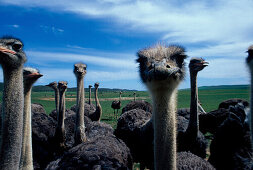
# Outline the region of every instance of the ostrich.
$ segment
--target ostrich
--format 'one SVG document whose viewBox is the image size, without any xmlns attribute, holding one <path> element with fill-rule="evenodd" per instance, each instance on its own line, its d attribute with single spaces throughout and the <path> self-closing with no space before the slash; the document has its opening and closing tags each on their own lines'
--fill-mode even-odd
<svg viewBox="0 0 253 170">
<path fill-rule="evenodd" d="M 249 68 L 250 69 L 251 77 L 251 92 L 250 107 L 250 113 L 251 111 L 250 119 L 252 119 L 248 122 L 250 122 L 251 135 L 250 133 L 251 137 L 251 140 L 253 140 L 253 94 L 252 96 L 253 92 L 253 75 L 252 77 L 253 71 L 253 59 L 252 61 L 253 57 L 253 45 L 251 45 L 251 47 L 250 45 L 248 49 L 247 53 L 248 51 L 248 56 L 246 60 Z M 253 143 L 252 141 L 252 145 L 253 147 Z"/>
<path fill-rule="evenodd" d="M 213 165 L 219 170 L 242 169 L 250 169 L 252 162 L 252 154 L 253 154 L 251 145 L 250 134 L 249 124 L 246 120 L 246 116 L 243 104 L 240 103 L 234 106 L 230 106 L 229 111 L 229 115 L 221 124 L 217 129 L 210 146 L 210 156 L 208 161 Z"/>
<path fill-rule="evenodd" d="M 88 104 L 91 105 L 92 105 L 91 98 L 91 91 L 92 85 L 89 85 L 89 100 Z"/>
<path fill-rule="evenodd" d="M 154 152 L 152 148 L 154 147 L 153 142 L 154 138 L 153 134 L 155 133 L 153 128 L 154 124 L 154 115 L 145 111 L 141 109 L 134 109 L 127 111 L 122 115 L 118 120 L 117 127 L 115 131 L 115 135 L 124 140 L 129 147 L 133 156 L 134 162 L 140 162 L 141 169 L 147 167 L 152 169 L 154 167 L 153 162 L 154 164 Z M 151 61 L 155 59 L 156 55 L 161 54 L 161 59 L 166 64 L 166 57 L 165 59 L 166 53 L 168 58 L 167 61 L 174 66 L 180 67 L 174 70 L 179 70 L 179 73 L 175 75 L 180 75 L 184 70 L 184 66 L 183 62 L 185 55 L 182 47 L 174 46 L 164 47 L 159 45 L 154 48 L 150 48 L 149 50 L 154 52 L 154 56 L 147 57 L 142 53 L 147 51 L 140 51 L 139 57 L 140 58 L 136 61 L 140 63 L 140 71 L 142 75 L 144 71 L 144 75 L 149 72 L 148 66 L 146 64 L 155 66 L 155 61 Z M 185 131 L 187 128 L 187 120 L 183 117 L 177 115 L 177 123 L 178 131 Z M 162 78 L 166 79 L 167 70 L 165 70 L 163 74 L 156 70 L 158 77 L 161 73 Z M 163 82 L 167 82 L 165 81 L 161 81 L 161 85 L 168 86 Z M 154 68 L 150 66 L 151 72 L 154 72 Z M 150 82 L 151 76 L 147 81 L 148 84 Z M 165 110 L 168 107 L 164 107 Z M 161 52 L 163 49 L 164 53 Z M 153 111 L 155 110 L 153 106 Z M 161 66 L 163 65 L 161 62 Z M 169 68 L 166 69 L 171 70 Z"/>
<path fill-rule="evenodd" d="M 56 81 L 52 82 L 45 86 L 48 86 L 52 88 L 53 90 L 54 88 L 55 94 L 55 103 L 56 109 L 52 111 L 49 115 L 55 120 L 57 120 L 57 116 L 59 112 L 59 99 L 60 101 L 59 96 L 59 92 L 58 85 Z M 68 109 L 65 110 L 65 115 L 67 116 L 73 114 L 72 110 Z"/>
<path fill-rule="evenodd" d="M 95 95 L 96 109 L 94 113 L 93 111 L 93 113 L 89 115 L 89 118 L 93 121 L 100 121 L 100 120 L 102 116 L 102 108 L 99 102 L 98 97 L 98 91 L 99 83 L 97 83 L 99 82 L 95 83 L 94 88 L 95 86 Z"/>
<path fill-rule="evenodd" d="M 83 123 L 83 127 L 87 129 L 82 131 L 85 140 L 78 145 L 72 148 L 65 152 L 63 156 L 57 160 L 52 162 L 48 165 L 47 169 L 109 169 L 117 169 L 121 168 L 123 169 L 132 168 L 132 160 L 130 152 L 128 148 L 123 141 L 117 138 L 113 135 L 113 131 L 112 127 L 104 123 L 97 121 L 92 121 L 94 122 Z M 74 71 L 78 76 L 82 75 L 84 77 L 86 70 L 86 65 L 79 63 L 80 64 L 75 64 Z M 79 103 L 84 103 L 84 95 L 82 98 L 80 95 L 82 90 L 80 90 L 77 96 L 80 96 L 77 100 L 79 104 L 77 110 L 79 110 L 79 113 L 83 113 L 84 106 Z M 79 86 L 82 86 L 80 81 L 80 85 L 78 85 L 78 89 L 84 89 Z M 98 84 L 96 83 L 94 88 L 98 88 Z M 79 125 L 77 122 L 77 129 Z"/>
<path fill-rule="evenodd" d="M 145 111 L 148 112 L 152 113 L 152 106 L 149 102 L 142 100 L 135 100 L 137 101 L 132 101 L 127 104 L 126 105 L 126 106 L 122 108 L 122 114 L 130 110 L 135 109 L 140 109 Z"/>
<path fill-rule="evenodd" d="M 191 96 L 190 113 L 190 117 L 188 125 L 186 131 L 178 131 L 178 136 L 177 134 L 178 143 L 177 141 L 178 147 L 178 151 L 190 151 L 193 153 L 205 159 L 206 155 L 207 142 L 204 136 L 199 130 L 198 108 L 198 93 L 197 80 L 197 76 L 198 72 L 204 69 L 208 64 L 208 62 L 205 62 L 205 60 L 201 58 L 192 58 L 190 61 L 189 67 L 190 71 L 191 87 Z"/>
<path fill-rule="evenodd" d="M 59 90 L 57 86 L 57 82 L 56 81 L 52 82 L 45 86 L 51 87 L 55 92 L 55 99 L 56 113 L 60 112 L 59 111 Z"/>
<path fill-rule="evenodd" d="M 56 145 L 59 149 L 65 149 L 65 143 L 66 139 L 65 132 L 65 126 L 64 122 L 65 116 L 65 93 L 67 89 L 67 84 L 69 84 L 65 81 L 59 81 L 58 83 L 59 95 L 60 99 L 59 100 L 59 111 L 57 115 L 57 125 L 54 138 L 54 141 Z"/>
<path fill-rule="evenodd" d="M 176 154 L 176 111 L 177 87 L 184 77 L 184 60 L 186 56 L 182 47 L 176 46 L 171 46 L 167 47 L 159 45 L 153 48 L 149 48 L 142 50 L 138 52 L 138 57 L 137 61 L 139 64 L 139 70 L 141 78 L 143 82 L 147 87 L 152 97 L 153 108 L 153 112 L 151 120 L 153 124 L 154 132 L 154 165 L 155 169 L 170 169 L 175 170 L 176 168 L 181 169 L 194 169 L 197 167 L 203 169 L 214 169 L 208 162 L 199 158 L 198 160 L 194 159 L 184 159 L 183 157 L 187 152 Z M 185 162 L 180 162 L 180 164 L 176 162 L 177 155 L 179 160 L 185 160 Z"/>
<path fill-rule="evenodd" d="M 208 132 L 214 134 L 215 134 L 218 127 L 230 116 L 230 112 L 229 108 L 232 107 L 236 107 L 234 106 L 240 103 L 241 103 L 244 109 L 248 109 L 249 104 L 247 101 L 240 99 L 229 99 L 220 103 L 218 109 L 212 111 L 207 113 L 203 113 L 199 114 L 199 126 L 200 130 L 202 133 L 206 133 Z M 245 116 L 244 114 L 246 113 L 242 112 L 241 111 L 242 115 L 240 116 Z"/>
<path fill-rule="evenodd" d="M 218 170 L 237 169 L 252 169 L 253 162 L 252 157 L 253 154 L 252 149 L 250 137 L 250 120 L 248 123 L 247 120 L 245 110 L 245 103 L 242 99 L 241 101 L 237 99 L 233 99 L 224 102 L 219 105 L 219 107 L 228 107 L 227 109 L 221 108 L 219 110 L 226 110 L 226 116 L 223 116 L 224 120 L 217 128 L 210 146 L 210 153 L 209 162 L 213 164 Z M 248 56 L 246 60 L 249 67 L 251 74 L 252 72 L 252 60 L 253 56 L 252 54 L 253 46 L 248 48 Z M 239 101 L 240 103 L 235 104 Z M 226 105 L 231 104 L 228 106 Z"/>
<path fill-rule="evenodd" d="M 252 142 L 250 138 L 252 131 L 250 133 L 250 126 L 252 122 L 252 118 L 248 123 L 246 120 L 245 106 L 243 102 L 235 105 L 236 106 L 230 105 L 228 109 L 228 115 L 225 119 L 217 129 L 213 139 L 210 146 L 210 155 L 209 160 L 218 170 L 220 169 L 224 170 L 229 169 L 252 169 L 253 162 L 252 157 L 253 153 L 252 146 Z M 251 74 L 252 74 L 253 58 L 253 46 L 248 47 L 248 56 L 246 60 L 248 66 Z M 252 104 L 250 107 L 252 108 Z M 252 76 L 251 81 L 252 83 Z M 252 95 L 251 98 L 252 100 Z"/>
<path fill-rule="evenodd" d="M 42 104 L 38 103 L 32 103 L 31 105 L 31 109 L 32 113 L 46 113 L 46 112 Z"/>
<path fill-rule="evenodd" d="M 238 103 L 242 103 L 244 107 L 245 108 L 249 107 L 249 105 L 248 101 L 242 99 L 236 98 L 231 98 L 233 99 L 229 99 L 224 101 L 219 104 L 218 109 L 225 108 L 225 109 L 229 109 L 230 106 L 234 106 L 238 104 Z"/>
<path fill-rule="evenodd" d="M 0 63 L 2 67 L 3 71 L 4 79 L 4 85 L 2 106 L 1 125 L 1 130 L 0 153 L 0 165 L 1 169 L 18 169 L 20 161 L 21 153 L 22 142 L 23 122 L 24 101 L 23 78 L 23 64 L 27 61 L 26 56 L 23 50 L 23 44 L 20 40 L 13 38 L 9 37 L 5 37 L 0 39 Z"/>
<path fill-rule="evenodd" d="M 125 105 L 126 106 L 122 108 L 122 114 L 130 110 L 135 109 L 141 109 L 147 112 L 153 113 L 152 112 L 152 108 L 151 104 L 146 101 L 142 100 L 136 100 L 136 92 L 134 92 L 134 100 Z"/>
<path fill-rule="evenodd" d="M 114 116 L 117 120 L 118 112 L 118 111 L 121 107 L 121 96 L 122 92 L 120 90 L 119 96 L 119 100 L 116 100 L 112 102 L 111 107 L 112 108 L 114 109 Z M 117 111 L 117 113 L 115 113 L 115 108 Z"/>
<path fill-rule="evenodd" d="M 76 145 L 86 141 L 85 129 L 84 120 L 84 98 L 85 94 L 84 87 L 84 77 L 86 73 L 86 64 L 79 63 L 74 65 L 74 73 L 77 79 L 77 106 L 76 119 L 75 138 L 75 143 Z"/>
<path fill-rule="evenodd" d="M 31 96 L 32 86 L 37 80 L 39 78 L 43 75 L 41 74 L 40 74 L 38 70 L 31 68 L 27 67 L 23 69 L 24 92 L 24 113 L 23 122 L 24 120 L 23 127 L 23 137 L 21 154 L 20 166 L 19 164 L 20 169 L 25 169 L 32 170 L 33 168 L 32 146 L 32 125 L 31 120 L 32 122 L 31 107 Z"/>
<path fill-rule="evenodd" d="M 87 141 L 76 146 L 65 152 L 63 156 L 55 161 L 51 162 L 46 169 L 49 170 L 72 169 L 132 169 L 132 161 L 130 153 L 124 142 L 112 135 L 107 137 L 99 136 L 91 140 L 87 140 Z"/>
</svg>

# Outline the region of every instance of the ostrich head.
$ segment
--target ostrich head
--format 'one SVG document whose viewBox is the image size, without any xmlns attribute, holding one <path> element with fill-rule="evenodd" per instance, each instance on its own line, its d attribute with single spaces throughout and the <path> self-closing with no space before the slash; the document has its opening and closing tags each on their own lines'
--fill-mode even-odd
<svg viewBox="0 0 253 170">
<path fill-rule="evenodd" d="M 45 86 L 47 86 L 53 88 L 55 91 L 57 88 L 57 82 L 55 81 L 53 82 L 52 82 Z"/>
<path fill-rule="evenodd" d="M 97 81 L 94 85 L 95 88 L 98 88 L 99 87 L 99 83 Z"/>
<path fill-rule="evenodd" d="M 193 58 L 190 60 L 189 67 L 191 72 L 198 72 L 205 68 L 207 66 L 208 66 L 209 63 L 207 62 L 202 58 Z"/>
<path fill-rule="evenodd" d="M 174 45 L 168 46 L 163 46 L 159 44 L 154 47 L 152 47 L 141 50 L 137 53 L 138 57 L 137 61 L 139 64 L 139 70 L 142 81 L 145 83 L 150 90 L 157 90 L 165 88 L 175 88 L 180 82 L 184 77 L 185 73 L 184 59 L 188 56 L 186 56 L 184 48 L 179 46 Z"/>
<path fill-rule="evenodd" d="M 246 61 L 250 68 L 253 68 L 253 45 L 249 46 L 249 47 L 247 51 L 248 55 L 248 57 L 246 59 Z"/>
<path fill-rule="evenodd" d="M 75 76 L 80 78 L 83 77 L 86 73 L 86 68 L 87 68 L 86 64 L 80 63 L 78 63 L 74 65 L 74 74 L 77 75 Z"/>
<path fill-rule="evenodd" d="M 28 67 L 24 67 L 26 68 L 23 68 L 23 78 L 24 82 L 28 82 L 32 84 L 36 82 L 35 81 L 39 78 L 43 76 L 37 69 Z"/>
<path fill-rule="evenodd" d="M 60 81 L 59 80 L 58 85 L 59 92 L 63 93 L 67 88 L 67 84 L 69 84 L 65 81 Z"/>
<path fill-rule="evenodd" d="M 20 66 L 25 63 L 27 59 L 25 54 L 23 51 L 23 44 L 20 40 L 13 38 L 1 38 L 0 41 L 0 63 L 7 67 L 8 68 L 16 67 Z"/>
</svg>

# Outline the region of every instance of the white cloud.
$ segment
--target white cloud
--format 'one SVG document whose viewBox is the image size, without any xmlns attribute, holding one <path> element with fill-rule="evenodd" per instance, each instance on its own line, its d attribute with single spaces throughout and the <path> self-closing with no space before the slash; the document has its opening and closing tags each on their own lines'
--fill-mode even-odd
<svg viewBox="0 0 253 170">
<path fill-rule="evenodd" d="M 16 24 L 12 25 L 9 25 L 15 28 L 19 28 L 20 26 Z"/>
<path fill-rule="evenodd" d="M 160 39 L 172 43 L 176 42 L 189 45 L 187 54 L 191 57 L 204 57 L 209 61 L 210 65 L 198 75 L 201 78 L 208 78 L 212 79 L 219 78 L 232 78 L 237 77 L 248 78 L 247 68 L 244 63 L 246 55 L 244 52 L 249 45 L 253 43 L 252 39 L 253 35 L 253 0 L 243 0 L 239 1 L 235 0 L 216 0 L 212 1 L 204 0 L 203 1 L 195 0 L 185 1 L 180 3 L 175 0 L 168 1 L 152 0 L 139 0 L 135 1 L 131 0 L 103 0 L 85 1 L 77 0 L 69 1 L 65 0 L 59 1 L 39 0 L 35 1 L 25 0 L 2 0 L 2 3 L 22 6 L 37 7 L 43 7 L 55 11 L 75 13 L 82 16 L 106 19 L 114 22 L 119 29 L 112 29 L 121 31 L 142 32 L 160 35 Z M 81 61 L 99 66 L 112 67 L 118 70 L 118 72 L 109 72 L 105 70 L 98 72 L 94 70 L 93 74 L 105 79 L 110 77 L 110 73 L 118 77 L 134 78 L 135 76 L 134 72 L 127 77 L 126 70 L 135 70 L 137 65 L 134 61 L 135 57 L 134 54 L 122 54 L 122 56 L 116 59 L 103 56 L 103 54 L 95 54 L 57 53 L 34 51 L 28 51 L 29 56 L 35 57 L 31 61 L 35 63 L 50 61 L 77 62 Z M 60 32 L 65 31 L 58 28 L 51 28 L 49 29 Z M 83 51 L 83 47 L 76 47 Z"/>
<path fill-rule="evenodd" d="M 89 70 L 88 68 L 85 78 L 85 82 L 105 82 L 119 80 L 137 80 L 139 76 L 137 70 L 122 70 L 113 72 L 107 71 L 103 71 Z M 46 84 L 50 81 L 59 81 L 61 80 L 68 81 L 70 87 L 76 86 L 76 79 L 75 77 L 72 69 L 56 68 L 58 69 L 46 68 L 41 68 L 40 71 L 44 76 L 39 79 L 38 83 Z"/>
<path fill-rule="evenodd" d="M 141 32 L 158 33 L 161 35 L 161 40 L 167 40 L 168 42 L 189 43 L 199 43 L 223 45 L 229 44 L 234 45 L 247 42 L 252 41 L 251 37 L 253 36 L 252 28 L 253 26 L 253 1 L 249 0 L 243 0 L 239 1 L 235 0 L 228 1 L 224 0 L 219 0 L 209 1 L 205 0 L 201 1 L 197 0 L 193 0 L 179 3 L 178 1 L 163 1 L 155 0 L 151 1 L 137 0 L 138 1 L 128 0 L 117 1 L 107 0 L 81 1 L 81 0 L 68 1 L 64 0 L 60 1 L 39 0 L 35 1 L 25 0 L 3 0 L 2 3 L 24 6 L 35 7 L 44 7 L 53 10 L 65 12 L 71 12 L 88 17 L 103 18 L 111 18 L 110 21 L 114 21 L 118 26 L 123 28 L 118 31 L 129 30 Z M 64 30 L 57 28 L 51 28 L 51 30 L 61 32 Z"/>
<path fill-rule="evenodd" d="M 93 64 L 99 66 L 103 66 L 113 68 L 121 68 L 127 69 L 125 68 L 133 69 L 137 67 L 137 65 L 134 60 L 135 56 L 131 57 L 130 55 L 129 59 L 116 59 L 103 57 L 97 56 L 87 55 L 83 54 L 67 53 L 55 53 L 49 52 L 31 51 L 27 51 L 27 55 L 30 57 L 30 61 L 33 63 L 43 63 L 51 61 L 55 61 L 72 63 L 79 62 L 83 62 L 87 64 Z M 123 56 L 125 55 L 123 54 L 122 54 Z"/>
<path fill-rule="evenodd" d="M 47 33 L 51 32 L 55 34 L 59 33 L 63 33 L 65 31 L 63 29 L 54 27 L 55 26 L 50 26 L 40 25 L 40 27 L 43 31 Z"/>
<path fill-rule="evenodd" d="M 207 45 L 203 47 L 191 48 L 187 49 L 187 54 L 191 57 L 220 57 L 232 58 L 230 57 L 237 58 L 241 58 L 242 60 L 248 55 L 244 52 L 246 52 L 249 45 L 252 44 L 253 44 L 253 40 L 251 41 L 239 42 L 231 43 L 227 43 L 215 45 Z"/>
<path fill-rule="evenodd" d="M 247 0 L 243 0 L 239 1 L 235 0 L 228 1 L 224 0 L 207 1 L 199 1 L 195 0 L 178 3 L 177 1 L 160 1 L 156 0 L 152 1 L 136 0 L 138 1 L 127 0 L 119 1 L 105 0 L 83 1 L 79 0 L 69 1 L 64 0 L 60 1 L 42 0 L 35 1 L 25 0 L 13 0 L 11 1 L 5 0 L 1 2 L 3 3 L 24 6 L 49 8 L 50 10 L 54 10 L 71 12 L 86 16 L 100 18 L 112 18 L 113 21 L 126 29 L 130 29 L 145 32 L 158 32 L 162 34 L 161 39 L 179 42 L 223 42 L 234 42 L 250 40 L 252 36 L 253 18 L 253 1 Z"/>
<path fill-rule="evenodd" d="M 217 78 L 221 78 L 219 79 L 225 78 L 223 79 L 229 78 L 233 79 L 234 78 L 246 78 L 250 75 L 248 75 L 247 67 L 245 61 L 246 60 L 236 59 L 223 59 L 225 58 L 219 59 L 213 59 L 209 58 L 207 61 L 209 62 L 209 66 L 199 73 L 199 77 L 212 79 Z"/>
</svg>

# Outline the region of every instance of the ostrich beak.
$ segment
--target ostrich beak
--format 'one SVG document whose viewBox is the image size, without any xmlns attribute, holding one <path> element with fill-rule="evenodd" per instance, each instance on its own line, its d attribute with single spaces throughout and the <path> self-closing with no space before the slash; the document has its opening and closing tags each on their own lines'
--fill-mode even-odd
<svg viewBox="0 0 253 170">
<path fill-rule="evenodd" d="M 43 76 L 42 74 L 38 73 L 31 73 L 33 74 L 29 74 L 28 77 L 33 78 L 39 78 Z"/>
<path fill-rule="evenodd" d="M 0 46 L 0 51 L 3 52 L 14 54 L 16 54 L 16 52 L 8 49 L 2 46 Z"/>
<path fill-rule="evenodd" d="M 209 63 L 205 61 L 203 61 L 202 63 L 202 67 L 203 66 L 205 67 L 209 65 Z"/>
</svg>

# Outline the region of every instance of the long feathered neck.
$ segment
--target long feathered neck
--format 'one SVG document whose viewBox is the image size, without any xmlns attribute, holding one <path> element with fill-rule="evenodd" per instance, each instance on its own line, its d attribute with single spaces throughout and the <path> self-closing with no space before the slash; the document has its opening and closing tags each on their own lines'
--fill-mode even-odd
<svg viewBox="0 0 253 170">
<path fill-rule="evenodd" d="M 89 105 L 91 105 L 91 87 L 89 87 Z"/>
<path fill-rule="evenodd" d="M 21 155 L 22 140 L 23 122 L 24 99 L 23 82 L 23 69 L 22 71 L 23 64 L 19 67 L 14 69 L 5 68 L 3 65 L 4 81 L 3 101 L 2 110 L 1 134 L 0 159 L 0 165 L 1 169 L 7 169 L 5 170 L 14 169 L 18 169 Z"/>
<path fill-rule="evenodd" d="M 64 122 L 65 118 L 65 89 L 64 91 L 60 91 L 59 94 L 60 99 L 59 104 L 59 112 L 57 116 L 57 126 L 56 130 L 55 135 L 58 139 L 57 139 L 59 142 L 60 146 L 65 146 L 65 126 Z"/>
<path fill-rule="evenodd" d="M 253 149 L 253 68 L 251 67 L 250 66 L 251 74 L 251 82 L 250 97 L 250 114 L 251 112 L 250 117 L 250 121 L 251 135 L 251 139 L 252 143 L 251 141 L 252 147 Z"/>
<path fill-rule="evenodd" d="M 23 122 L 24 120 L 23 129 L 23 137 L 21 154 L 20 167 L 20 169 L 27 170 L 33 170 L 33 165 L 32 146 L 32 125 L 31 118 L 32 120 L 31 109 L 31 99 L 32 83 L 30 83 L 24 82 L 24 113 Z"/>
<path fill-rule="evenodd" d="M 95 96 L 96 108 L 96 112 L 97 116 L 96 114 L 97 120 L 98 121 L 100 121 L 102 114 L 102 108 L 98 99 L 98 89 L 96 86 L 95 92 Z"/>
<path fill-rule="evenodd" d="M 59 89 L 57 88 L 53 89 L 55 90 L 55 103 L 57 115 L 59 112 Z"/>
<path fill-rule="evenodd" d="M 84 87 L 84 76 L 81 77 L 77 76 L 77 108 L 76 119 L 75 136 L 75 144 L 79 144 L 86 141 L 87 140 L 85 132 L 84 115 L 84 98 L 85 94 Z"/>
<path fill-rule="evenodd" d="M 119 95 L 119 101 L 121 101 L 121 92 Z"/>
<path fill-rule="evenodd" d="M 163 89 L 165 90 L 156 90 L 158 91 L 152 93 L 153 111 L 153 118 L 152 118 L 154 129 L 154 153 L 155 161 L 154 159 L 155 169 L 158 170 L 163 170 L 165 169 L 176 170 L 176 115 L 176 108 L 177 90 L 173 89 L 174 90 Z"/>
<path fill-rule="evenodd" d="M 187 130 L 186 132 L 190 134 L 191 137 L 196 138 L 199 130 L 198 110 L 198 95 L 197 78 L 197 72 L 193 71 L 190 70 L 191 92 L 191 96 L 190 113 L 190 118 Z"/>
</svg>

